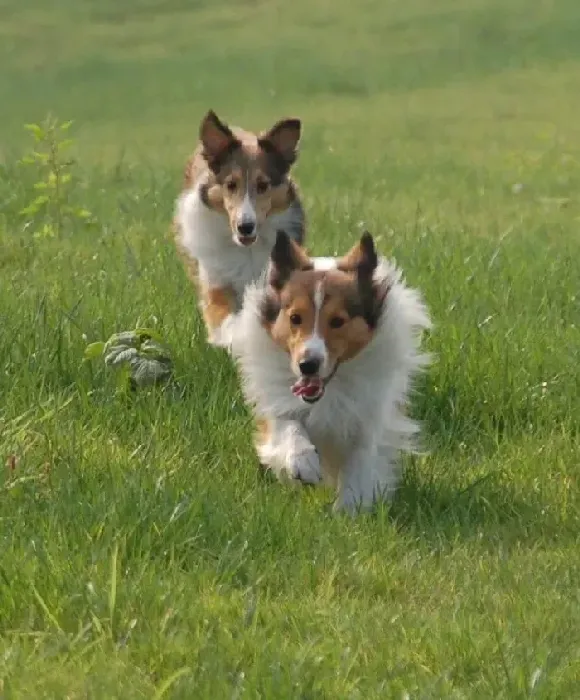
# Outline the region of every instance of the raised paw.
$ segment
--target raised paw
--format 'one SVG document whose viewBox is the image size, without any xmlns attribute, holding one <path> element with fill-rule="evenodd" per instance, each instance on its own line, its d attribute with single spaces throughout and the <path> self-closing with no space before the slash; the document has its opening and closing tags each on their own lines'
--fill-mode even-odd
<svg viewBox="0 0 580 700">
<path fill-rule="evenodd" d="M 288 466 L 287 471 L 290 478 L 300 481 L 305 484 L 319 484 L 322 480 L 322 472 L 319 457 L 317 451 L 313 448 L 299 453 L 295 453 L 290 456 L 288 460 Z"/>
</svg>

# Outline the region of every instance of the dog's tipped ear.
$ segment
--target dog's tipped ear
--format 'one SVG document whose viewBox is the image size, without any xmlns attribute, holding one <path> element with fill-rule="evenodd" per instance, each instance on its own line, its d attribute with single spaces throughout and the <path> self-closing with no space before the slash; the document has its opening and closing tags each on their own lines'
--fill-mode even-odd
<svg viewBox="0 0 580 700">
<path fill-rule="evenodd" d="M 260 147 L 269 152 L 275 152 L 281 157 L 287 169 L 296 161 L 298 154 L 298 150 L 301 134 L 301 123 L 300 119 L 294 118 L 288 118 L 279 121 L 268 131 L 262 134 L 259 139 L 259 143 Z"/>
<path fill-rule="evenodd" d="M 372 235 L 366 230 L 359 240 L 347 254 L 338 260 L 337 267 L 340 271 L 361 273 L 372 276 L 378 264 L 378 259 Z"/>
<path fill-rule="evenodd" d="M 291 239 L 285 231 L 279 230 L 277 233 L 276 240 L 271 252 L 268 279 L 270 285 L 277 290 L 281 289 L 294 271 L 312 269 L 312 263 L 303 249 Z"/>
<path fill-rule="evenodd" d="M 375 281 L 374 273 L 378 265 L 378 258 L 373 238 L 369 232 L 365 230 L 360 240 L 349 252 L 349 253 L 338 261 L 337 268 L 345 272 L 355 273 L 361 302 L 363 316 L 370 327 L 374 328 L 378 322 L 388 290 L 383 284 Z"/>
<path fill-rule="evenodd" d="M 292 241 L 286 232 L 282 230 L 277 230 L 276 239 L 270 255 L 270 262 L 268 279 L 269 283 L 274 289 L 279 290 L 282 288 L 292 273 L 298 266 L 295 254 L 292 245 Z"/>
<path fill-rule="evenodd" d="M 378 265 L 378 259 L 372 235 L 366 230 L 359 243 L 361 255 L 356 269 L 357 281 L 365 319 L 370 328 L 375 328 L 379 322 L 389 288 L 385 282 L 376 281 L 374 274 Z"/>
<path fill-rule="evenodd" d="M 366 230 L 361 237 L 359 242 L 360 256 L 357 267 L 357 272 L 359 276 L 363 275 L 372 278 L 378 264 L 378 259 L 373 238 L 371 234 Z"/>
<path fill-rule="evenodd" d="M 230 128 L 222 122 L 213 110 L 209 110 L 203 119 L 200 125 L 199 137 L 202 144 L 204 157 L 210 165 L 217 163 L 221 157 L 234 147 L 238 142 Z"/>
</svg>

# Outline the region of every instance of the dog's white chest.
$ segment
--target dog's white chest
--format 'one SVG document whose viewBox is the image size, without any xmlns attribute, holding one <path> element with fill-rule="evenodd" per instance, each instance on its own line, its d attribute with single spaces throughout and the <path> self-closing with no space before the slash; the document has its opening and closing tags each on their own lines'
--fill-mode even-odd
<svg viewBox="0 0 580 700">
<path fill-rule="evenodd" d="M 205 284 L 214 287 L 232 286 L 240 301 L 246 286 L 260 277 L 267 263 L 275 234 L 266 225 L 260 232 L 258 241 L 249 248 L 236 245 L 233 241 L 227 217 L 206 207 L 201 200 L 196 189 L 183 194 L 178 202 L 177 217 L 180 228 L 180 242 L 183 247 L 199 264 L 200 276 Z"/>
<path fill-rule="evenodd" d="M 233 247 L 224 251 L 220 255 L 205 257 L 199 262 L 205 282 L 211 286 L 231 286 L 234 290 L 237 297 L 241 300 L 246 286 L 260 277 L 268 261 L 269 249 L 258 243 L 248 249 Z"/>
<path fill-rule="evenodd" d="M 310 411 L 305 420 L 305 427 L 315 442 L 335 444 L 336 449 L 341 450 L 348 446 L 349 442 L 358 438 L 362 431 L 360 407 L 355 399 L 349 396 L 342 391 L 334 391 L 329 387 L 325 396 Z"/>
</svg>

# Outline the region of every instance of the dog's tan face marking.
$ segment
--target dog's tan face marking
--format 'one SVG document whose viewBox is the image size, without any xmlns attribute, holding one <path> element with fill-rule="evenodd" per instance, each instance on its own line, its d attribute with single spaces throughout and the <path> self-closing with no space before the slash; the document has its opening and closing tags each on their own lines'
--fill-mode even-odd
<svg viewBox="0 0 580 700">
<path fill-rule="evenodd" d="M 321 364 L 321 376 L 326 376 L 337 363 L 350 360 L 367 345 L 374 333 L 362 316 L 362 304 L 354 274 L 334 270 L 328 272 L 306 271 L 294 272 L 280 294 L 280 313 L 271 328 L 272 338 L 290 354 L 293 368 L 296 374 L 300 374 L 300 363 L 311 358 L 317 358 Z"/>
<path fill-rule="evenodd" d="M 378 262 L 371 236 L 366 233 L 358 245 L 344 258 L 338 261 L 337 268 L 324 272 L 313 269 L 312 263 L 302 250 L 285 236 L 279 236 L 273 250 L 270 271 L 270 289 L 265 297 L 262 309 L 262 322 L 275 342 L 289 354 L 292 371 L 299 377 L 317 377 L 321 382 L 319 399 L 324 390 L 323 383 L 334 371 L 338 364 L 352 359 L 367 346 L 373 336 L 387 291 L 373 282 L 373 274 Z"/>
<path fill-rule="evenodd" d="M 239 130 L 234 131 L 220 121 L 213 112 L 209 112 L 201 123 L 200 138 L 203 149 L 202 153 L 210 169 L 208 181 L 202 189 L 202 197 L 206 205 L 227 215 L 235 244 L 250 245 L 257 239 L 261 227 L 270 215 L 286 209 L 295 197 L 294 189 L 286 176 L 296 159 L 301 129 L 300 121 L 296 119 L 286 119 L 277 123 L 268 131 L 258 136 Z"/>
</svg>

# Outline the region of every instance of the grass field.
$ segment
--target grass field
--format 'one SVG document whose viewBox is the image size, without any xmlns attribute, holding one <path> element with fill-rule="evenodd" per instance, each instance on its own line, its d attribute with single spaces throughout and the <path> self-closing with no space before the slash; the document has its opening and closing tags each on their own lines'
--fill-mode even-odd
<svg viewBox="0 0 580 700">
<path fill-rule="evenodd" d="M 16 698 L 260 698 L 343 699 L 537 698 L 561 700 L 580 696 L 580 372 L 580 39 L 579 0 L 388 0 L 207 3 L 203 0 L 0 1 L 0 457 L 7 466 L 0 471 L 0 698 Z M 222 352 L 206 347 L 195 300 L 167 234 L 184 162 L 196 139 L 198 121 L 209 106 L 232 122 L 261 129 L 285 114 L 304 118 L 302 155 L 296 172 L 308 207 L 312 251 L 324 255 L 349 248 L 363 221 L 404 268 L 410 284 L 422 288 L 436 324 L 426 343 L 439 359 L 419 385 L 412 412 L 423 421 L 430 456 L 407 460 L 404 483 L 395 504 L 354 520 L 329 514 L 330 492 L 285 488 L 260 478 L 250 442 L 250 419 L 240 397 L 235 370 Z M 17 163 L 32 142 L 22 125 L 41 121 L 49 109 L 72 126 L 76 159 L 69 199 L 92 213 L 92 221 L 73 218 L 53 237 L 44 216 L 19 213 L 38 195 L 36 167 Z M 116 393 L 114 377 L 100 362 L 82 362 L 85 345 L 138 325 L 154 325 L 172 347 L 178 392 L 140 392 L 130 401 Z"/>
</svg>

